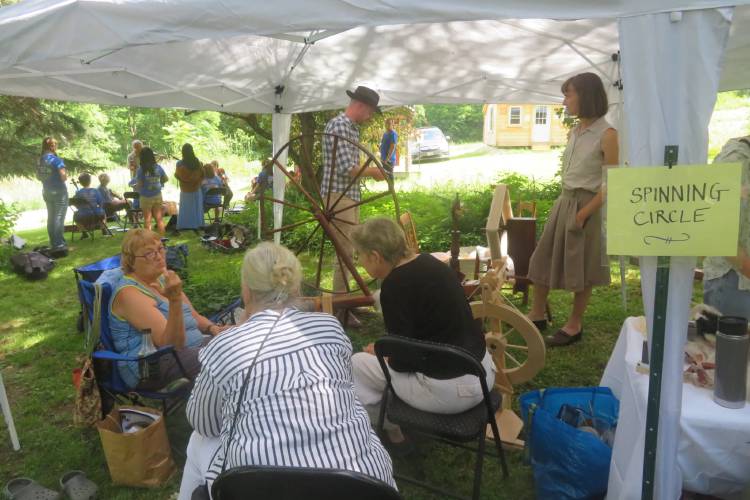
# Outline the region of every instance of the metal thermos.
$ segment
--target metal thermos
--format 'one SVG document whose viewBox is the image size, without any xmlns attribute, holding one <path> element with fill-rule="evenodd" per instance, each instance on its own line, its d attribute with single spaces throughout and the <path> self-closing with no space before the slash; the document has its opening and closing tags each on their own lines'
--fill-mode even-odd
<svg viewBox="0 0 750 500">
<path fill-rule="evenodd" d="M 716 359 L 714 397 L 714 401 L 724 407 L 735 409 L 744 408 L 746 399 L 746 385 L 748 362 L 748 348 L 750 341 L 747 330 L 748 320 L 742 317 L 724 316 L 719 318 L 716 336 Z"/>
</svg>

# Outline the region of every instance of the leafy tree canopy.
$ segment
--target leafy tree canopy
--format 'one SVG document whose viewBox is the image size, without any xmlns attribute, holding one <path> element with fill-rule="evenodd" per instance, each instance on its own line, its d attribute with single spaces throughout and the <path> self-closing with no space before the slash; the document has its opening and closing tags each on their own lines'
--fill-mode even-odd
<svg viewBox="0 0 750 500">
<path fill-rule="evenodd" d="M 482 105 L 470 105 L 432 105 L 416 106 L 416 126 L 420 127 L 427 126 L 435 126 L 439 128 L 455 142 L 476 142 L 482 140 L 483 122 Z"/>
</svg>

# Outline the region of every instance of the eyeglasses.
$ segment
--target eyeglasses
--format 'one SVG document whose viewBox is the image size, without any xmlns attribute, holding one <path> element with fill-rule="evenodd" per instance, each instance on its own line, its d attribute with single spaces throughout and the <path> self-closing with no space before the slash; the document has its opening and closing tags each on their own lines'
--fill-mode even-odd
<svg viewBox="0 0 750 500">
<path fill-rule="evenodd" d="M 149 261 L 155 261 L 159 258 L 164 256 L 166 252 L 166 248 L 162 245 L 157 249 L 148 251 L 141 255 L 134 255 L 135 258 L 143 258 Z"/>
</svg>

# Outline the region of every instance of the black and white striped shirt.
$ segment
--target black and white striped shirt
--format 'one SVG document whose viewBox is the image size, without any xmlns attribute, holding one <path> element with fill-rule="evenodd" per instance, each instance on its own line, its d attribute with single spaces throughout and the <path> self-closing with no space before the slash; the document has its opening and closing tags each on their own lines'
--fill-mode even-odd
<svg viewBox="0 0 750 500">
<path fill-rule="evenodd" d="M 220 437 L 222 445 L 211 461 L 207 479 L 212 480 L 221 472 L 226 450 L 226 469 L 246 465 L 275 465 L 345 469 L 363 473 L 395 486 L 390 458 L 371 427 L 367 413 L 355 396 L 351 363 L 352 345 L 337 320 L 331 315 L 286 309 L 282 312 L 269 310 L 254 314 L 248 321 L 219 335 L 202 350 L 199 356 L 202 366 L 187 407 L 187 417 L 195 431 L 207 437 Z M 277 319 L 279 320 L 263 346 L 253 367 L 233 436 L 229 436 L 243 380 L 264 337 Z"/>
</svg>

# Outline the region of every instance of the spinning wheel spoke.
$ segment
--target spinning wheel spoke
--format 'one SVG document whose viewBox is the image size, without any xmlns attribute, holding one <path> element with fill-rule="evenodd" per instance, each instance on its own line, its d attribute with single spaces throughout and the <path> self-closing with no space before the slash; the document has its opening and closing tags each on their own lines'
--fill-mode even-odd
<svg viewBox="0 0 750 500">
<path fill-rule="evenodd" d="M 339 235 L 343 237 L 346 242 L 351 245 L 353 243 L 352 242 L 348 235 L 336 224 L 332 224 L 332 225 L 337 231 Z"/>
<path fill-rule="evenodd" d="M 315 228 L 306 238 L 303 243 L 297 246 L 294 251 L 295 255 L 299 254 L 302 250 L 306 248 L 310 241 L 321 227 L 319 223 Z"/>
<path fill-rule="evenodd" d="M 515 328 L 511 327 L 510 329 L 501 328 L 501 330 L 499 334 L 499 339 L 504 340 L 508 337 L 517 330 Z"/>
<path fill-rule="evenodd" d="M 358 224 L 357 223 L 350 221 L 342 219 L 335 217 L 333 217 L 332 216 L 331 221 L 336 221 L 334 222 L 346 224 L 354 226 Z"/>
<path fill-rule="evenodd" d="M 351 288 L 349 282 L 349 278 L 346 271 L 345 266 L 340 256 L 337 254 L 336 258 L 337 258 L 338 263 L 342 276 L 346 290 L 346 293 L 351 293 Z M 338 292 L 334 290 L 334 294 Z"/>
<path fill-rule="evenodd" d="M 313 209 L 284 200 L 280 200 L 269 196 L 264 196 L 264 199 L 271 202 L 280 204 L 310 213 L 314 213 Z"/>
<path fill-rule="evenodd" d="M 304 225 L 305 224 L 319 220 L 315 217 L 313 217 L 308 219 L 294 223 L 283 226 L 275 229 L 271 229 L 267 231 L 267 234 L 272 234 Z"/>
<path fill-rule="evenodd" d="M 512 360 L 516 367 L 521 367 L 523 363 L 522 363 L 516 359 L 516 358 L 506 351 L 504 354 L 506 358 Z"/>
<path fill-rule="evenodd" d="M 364 171 L 369 165 L 372 161 L 374 159 L 370 156 L 367 160 L 362 167 L 358 168 L 357 172 L 349 181 L 346 187 L 341 194 L 345 195 L 349 192 L 349 190 L 360 178 L 364 172 Z M 339 197 L 333 204 L 330 208 L 331 211 L 333 211 L 341 200 L 343 197 Z M 332 166 L 332 170 L 336 167 L 334 166 L 336 165 Z M 345 210 L 352 207 L 348 207 L 343 210 Z"/>
<path fill-rule="evenodd" d="M 529 350 L 528 346 L 522 345 L 510 344 L 506 344 L 505 346 L 507 350 L 507 348 L 511 348 L 520 350 L 527 351 Z"/>
<path fill-rule="evenodd" d="M 392 195 L 390 191 L 385 191 L 383 192 L 368 198 L 359 201 L 342 209 L 334 210 L 332 206 L 330 213 L 330 216 L 334 217 L 340 213 L 353 208 L 370 203 L 386 196 Z M 334 207 L 338 202 L 340 200 L 335 200 Z"/>
</svg>

